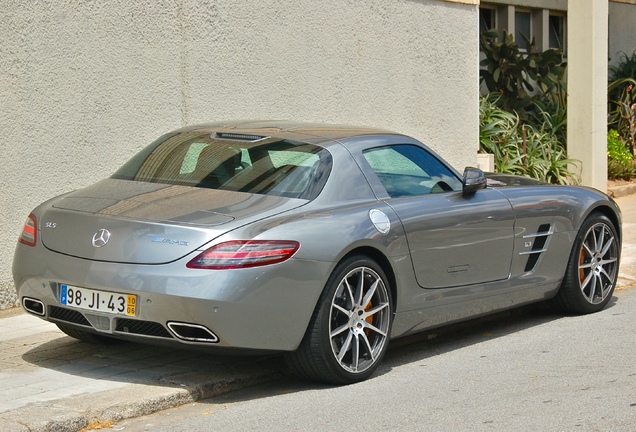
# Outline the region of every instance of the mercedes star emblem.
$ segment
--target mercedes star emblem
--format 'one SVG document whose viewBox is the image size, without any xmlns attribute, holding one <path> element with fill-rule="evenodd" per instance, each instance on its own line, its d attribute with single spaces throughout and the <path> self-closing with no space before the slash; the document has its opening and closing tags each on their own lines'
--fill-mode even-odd
<svg viewBox="0 0 636 432">
<path fill-rule="evenodd" d="M 107 244 L 110 238 L 111 234 L 108 230 L 104 229 L 101 229 L 95 233 L 92 238 L 92 245 L 97 248 L 102 247 Z"/>
</svg>

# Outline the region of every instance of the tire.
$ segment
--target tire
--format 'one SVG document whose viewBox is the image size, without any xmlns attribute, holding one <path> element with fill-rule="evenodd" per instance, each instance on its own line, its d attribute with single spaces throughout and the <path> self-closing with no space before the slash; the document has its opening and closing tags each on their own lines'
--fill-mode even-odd
<svg viewBox="0 0 636 432">
<path fill-rule="evenodd" d="M 306 378 L 315 381 L 332 384 L 349 384 L 365 380 L 376 370 L 386 351 L 392 323 L 393 307 L 391 295 L 385 274 L 377 263 L 364 256 L 352 256 L 339 263 L 328 280 L 319 300 L 305 336 L 298 349 L 288 355 L 288 362 L 293 369 Z"/>
<path fill-rule="evenodd" d="M 564 279 L 555 300 L 555 304 L 563 310 L 570 313 L 581 314 L 593 313 L 602 310 L 609 302 L 616 286 L 620 254 L 620 241 L 613 223 L 605 216 L 599 213 L 593 213 L 585 220 L 578 233 L 569 260 Z"/>
<path fill-rule="evenodd" d="M 63 325 L 65 324 L 56 323 L 57 327 L 63 332 L 67 335 L 80 341 L 89 343 L 94 344 L 107 345 L 112 344 L 118 342 L 118 340 L 110 337 L 97 334 L 79 329 L 73 326 Z"/>
</svg>

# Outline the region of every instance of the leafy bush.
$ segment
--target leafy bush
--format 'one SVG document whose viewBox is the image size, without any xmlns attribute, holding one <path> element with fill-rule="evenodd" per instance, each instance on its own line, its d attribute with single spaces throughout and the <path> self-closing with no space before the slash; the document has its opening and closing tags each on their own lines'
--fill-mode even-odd
<svg viewBox="0 0 636 432">
<path fill-rule="evenodd" d="M 624 52 L 620 52 L 619 63 L 615 66 L 609 66 L 609 75 L 610 81 L 615 81 L 619 79 L 627 78 L 636 79 L 636 50 L 630 55 L 628 55 Z"/>
<path fill-rule="evenodd" d="M 632 153 L 636 153 L 636 102 L 636 80 L 629 78 L 621 78 L 611 82 L 608 86 L 608 128 L 616 130 Z"/>
<path fill-rule="evenodd" d="M 608 158 L 609 158 L 623 165 L 627 164 L 631 164 L 632 159 L 632 155 L 627 149 L 625 145 L 621 139 L 617 131 L 613 129 L 609 131 L 607 141 Z"/>
<path fill-rule="evenodd" d="M 480 77 L 481 82 L 485 84 L 491 93 L 497 93 L 502 95 L 498 102 L 504 110 L 517 113 L 522 121 L 532 123 L 536 121 L 543 123 L 540 112 L 550 112 L 562 109 L 561 116 L 565 113 L 565 101 L 566 95 L 564 78 L 566 63 L 563 62 L 563 56 L 561 50 L 549 49 L 543 52 L 536 52 L 536 39 L 528 40 L 528 52 L 522 52 L 512 36 L 504 31 L 501 37 L 496 29 L 480 33 L 480 49 L 484 54 L 484 58 L 481 62 Z"/>
<path fill-rule="evenodd" d="M 608 178 L 615 180 L 626 180 L 628 181 L 636 177 L 636 168 L 632 165 L 625 165 L 621 164 L 614 160 L 608 159 Z"/>
<path fill-rule="evenodd" d="M 552 129 L 552 125 L 547 121 L 538 128 L 529 124 L 521 124 L 518 114 L 505 111 L 499 107 L 497 98 L 502 95 L 491 94 L 480 99 L 480 151 L 495 154 L 495 168 L 497 172 L 532 177 L 552 184 L 578 184 L 578 175 L 572 170 L 579 162 L 568 158 L 565 149 Z"/>
<path fill-rule="evenodd" d="M 619 179 L 630 180 L 636 176 L 636 168 L 632 162 L 633 157 L 622 140 L 617 131 L 613 129 L 609 131 L 607 140 L 608 158 L 608 177 L 611 179 Z"/>
<path fill-rule="evenodd" d="M 610 81 L 608 87 L 608 131 L 615 129 L 622 140 L 632 154 L 636 154 L 636 103 L 636 60 L 636 50 L 630 56 L 621 51 L 619 63 L 615 66 L 609 66 L 609 75 Z"/>
</svg>

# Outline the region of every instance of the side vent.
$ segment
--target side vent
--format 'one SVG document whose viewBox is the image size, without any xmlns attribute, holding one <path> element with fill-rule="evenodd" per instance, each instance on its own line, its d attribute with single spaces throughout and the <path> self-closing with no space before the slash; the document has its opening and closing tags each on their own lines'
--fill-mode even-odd
<svg viewBox="0 0 636 432">
<path fill-rule="evenodd" d="M 523 236 L 524 242 L 532 241 L 531 250 L 520 252 L 520 255 L 529 255 L 523 272 L 529 272 L 534 270 L 543 252 L 545 252 L 548 239 L 553 233 L 550 224 L 543 224 L 539 226 L 536 234 L 532 234 Z"/>
</svg>

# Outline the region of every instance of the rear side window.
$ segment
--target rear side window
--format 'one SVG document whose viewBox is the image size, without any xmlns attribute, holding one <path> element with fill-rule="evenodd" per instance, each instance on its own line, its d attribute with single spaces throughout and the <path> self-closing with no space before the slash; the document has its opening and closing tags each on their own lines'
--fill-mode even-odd
<svg viewBox="0 0 636 432">
<path fill-rule="evenodd" d="M 221 139 L 213 135 L 190 133 L 164 136 L 143 150 L 118 170 L 112 177 L 120 179 L 190 186 L 307 199 L 315 198 L 324 185 L 332 165 L 331 154 L 324 148 L 309 144 L 285 140 L 267 139 L 252 141 L 245 141 Z"/>
<path fill-rule="evenodd" d="M 450 169 L 425 150 L 413 145 L 394 145 L 370 149 L 363 152 L 365 158 L 379 179 L 391 198 L 397 198 L 407 196 L 416 196 L 462 190 L 461 182 Z"/>
</svg>

